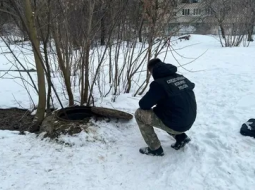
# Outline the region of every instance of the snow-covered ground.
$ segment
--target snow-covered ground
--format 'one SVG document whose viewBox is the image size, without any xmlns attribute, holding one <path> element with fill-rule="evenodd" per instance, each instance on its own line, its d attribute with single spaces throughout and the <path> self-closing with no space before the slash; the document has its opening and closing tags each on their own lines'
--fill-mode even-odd
<svg viewBox="0 0 255 190">
<path fill-rule="evenodd" d="M 99 190 L 103 189 L 116 190 L 167 190 L 251 190 L 255 189 L 255 139 L 241 136 L 239 132 L 242 123 L 255 116 L 255 63 L 255 43 L 251 44 L 248 48 L 243 47 L 235 48 L 221 48 L 219 42 L 213 37 L 208 36 L 192 35 L 190 41 L 178 42 L 175 46 L 179 53 L 186 58 L 174 54 L 182 64 L 203 54 L 200 58 L 185 66 L 185 69 L 180 68 L 180 72 L 196 84 L 195 92 L 197 97 L 198 111 L 197 119 L 193 127 L 188 133 L 193 140 L 183 150 L 175 151 L 170 146 L 173 140 L 168 134 L 160 130 L 156 130 L 165 152 L 165 156 L 159 158 L 142 155 L 138 152 L 139 147 L 146 146 L 134 120 L 125 123 L 115 122 L 97 122 L 94 127 L 90 127 L 88 133 L 82 133 L 74 137 L 61 137 L 62 142 L 67 142 L 73 146 L 60 144 L 38 137 L 34 134 L 20 135 L 16 132 L 6 131 L 0 131 L 0 190 L 7 190 L 87 190 Z M 0 107 L 17 106 L 17 100 L 29 107 L 29 99 L 23 88 L 19 88 L 15 80 L 0 79 Z M 98 100 L 97 105 L 112 107 L 132 113 L 137 109 L 140 97 L 132 97 L 132 94 L 123 94 L 118 97 L 115 102 L 111 102 L 111 96 L 102 100 Z M 178 65 L 170 53 L 165 61 Z M 4 58 L 0 57 L 0 70 L 6 67 Z M 0 76 L 4 73 L 0 72 Z"/>
</svg>

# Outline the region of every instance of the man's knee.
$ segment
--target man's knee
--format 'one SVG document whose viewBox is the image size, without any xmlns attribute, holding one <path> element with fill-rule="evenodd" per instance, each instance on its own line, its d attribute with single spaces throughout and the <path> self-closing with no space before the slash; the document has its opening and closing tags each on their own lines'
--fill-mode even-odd
<svg viewBox="0 0 255 190">
<path fill-rule="evenodd" d="M 143 110 L 139 108 L 138 108 L 135 113 L 135 117 L 137 121 L 138 120 L 144 122 L 145 122 L 144 119 L 145 121 L 148 116 L 148 110 Z"/>
<path fill-rule="evenodd" d="M 152 121 L 152 112 L 154 111 L 150 110 L 144 110 L 139 108 L 139 109 L 136 110 L 135 115 L 136 120 L 140 122 L 148 125 L 148 124 L 150 125 Z"/>
<path fill-rule="evenodd" d="M 141 110 L 142 109 L 138 108 L 135 113 L 135 118 L 138 119 L 139 119 L 141 114 Z"/>
</svg>

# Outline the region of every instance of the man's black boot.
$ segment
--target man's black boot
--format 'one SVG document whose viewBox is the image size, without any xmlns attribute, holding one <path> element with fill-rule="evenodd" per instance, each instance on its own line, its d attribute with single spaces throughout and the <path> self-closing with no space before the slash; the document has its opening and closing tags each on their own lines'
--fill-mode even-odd
<svg viewBox="0 0 255 190">
<path fill-rule="evenodd" d="M 156 150 L 152 150 L 148 147 L 140 148 L 139 151 L 142 155 L 143 154 L 154 156 L 163 156 L 164 154 L 164 152 L 161 146 L 157 149 Z"/>
<path fill-rule="evenodd" d="M 176 150 L 178 150 L 183 147 L 192 140 L 184 133 L 183 134 L 177 135 L 175 135 L 176 143 L 170 146 Z"/>
</svg>

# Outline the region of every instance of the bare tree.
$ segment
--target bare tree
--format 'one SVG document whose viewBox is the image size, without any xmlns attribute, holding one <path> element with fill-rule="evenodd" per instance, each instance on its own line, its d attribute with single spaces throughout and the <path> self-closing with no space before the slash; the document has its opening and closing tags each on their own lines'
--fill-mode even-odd
<svg viewBox="0 0 255 190">
<path fill-rule="evenodd" d="M 159 55 L 164 48 L 166 42 L 174 33 L 168 34 L 166 29 L 170 20 L 173 19 L 176 1 L 172 0 L 142 0 L 138 1 L 134 0 L 79 0 L 75 1 L 69 0 L 39 0 L 35 1 L 27 0 L 10 0 L 14 9 L 13 15 L 17 25 L 21 25 L 28 36 L 32 46 L 36 67 L 38 74 L 38 90 L 39 94 L 38 113 L 38 124 L 34 129 L 38 129 L 39 123 L 43 120 L 45 106 L 49 111 L 50 105 L 51 90 L 56 91 L 52 83 L 52 73 L 60 73 L 62 83 L 70 106 L 74 104 L 74 86 L 77 85 L 80 90 L 80 105 L 89 105 L 93 103 L 94 90 L 99 90 L 101 96 L 105 96 L 110 93 L 115 99 L 121 92 L 130 93 L 133 86 L 137 87 L 135 94 L 142 94 L 148 85 L 150 77 L 149 72 L 144 82 L 140 77 L 141 71 L 148 60 Z M 107 79 L 110 87 L 107 91 L 102 90 L 104 84 Z M 108 76 L 110 77 L 105 77 L 104 66 L 109 65 Z M 48 86 L 46 98 L 46 86 L 45 75 L 46 77 Z"/>
<path fill-rule="evenodd" d="M 33 45 L 33 49 L 36 67 L 38 80 L 38 89 L 39 95 L 37 111 L 34 119 L 33 124 L 30 128 L 30 131 L 33 132 L 38 130 L 40 125 L 44 118 L 45 109 L 46 105 L 46 95 L 45 82 L 44 69 L 42 60 L 42 56 L 40 52 L 40 43 L 37 35 L 37 31 L 35 23 L 35 16 L 33 12 L 30 0 L 26 0 L 22 3 L 24 3 L 25 17 L 22 17 L 22 15 L 20 15 L 22 20 L 24 21 L 24 24 L 27 30 L 29 38 Z M 12 1 L 13 5 L 18 5 L 13 1 Z"/>
<path fill-rule="evenodd" d="M 206 0 L 206 7 L 211 10 L 214 20 L 217 24 L 219 26 L 221 35 L 220 36 L 220 41 L 222 46 L 225 47 L 239 46 L 240 44 L 244 39 L 244 37 L 247 33 L 249 27 L 246 27 L 252 22 L 252 18 L 248 19 L 246 18 L 247 10 L 244 5 L 247 4 L 243 1 L 235 0 Z M 253 15 L 250 11 L 249 15 Z"/>
<path fill-rule="evenodd" d="M 224 37 L 225 39 L 225 31 L 224 22 L 225 22 L 230 11 L 231 10 L 230 3 L 231 0 L 206 0 L 206 4 L 205 8 L 210 9 L 212 13 L 215 20 L 220 28 L 221 34 L 223 39 Z"/>
<path fill-rule="evenodd" d="M 249 41 L 253 41 L 253 35 L 255 23 L 255 1 L 253 0 L 246 0 L 242 1 L 242 9 L 244 10 L 243 12 L 245 16 L 245 19 L 244 20 L 246 25 L 245 28 L 247 28 L 248 40 Z"/>
<path fill-rule="evenodd" d="M 172 4 L 172 1 L 165 0 L 159 1 L 160 0 L 151 1 L 147 0 L 143 0 L 144 12 L 144 17 L 146 20 L 146 27 L 147 33 L 148 47 L 148 52 L 146 61 L 148 61 L 153 57 L 152 53 L 152 49 L 156 38 L 159 40 L 165 40 L 165 29 L 166 23 L 168 23 L 172 18 L 173 20 L 173 14 L 175 7 L 173 2 Z M 140 92 L 139 94 L 143 94 L 149 83 L 150 75 L 148 71 L 147 70 L 147 75 L 144 87 L 143 88 Z"/>
<path fill-rule="evenodd" d="M 37 111 L 31 126 L 29 130 L 32 132 L 38 131 L 41 123 L 43 120 L 45 115 L 46 101 L 46 90 L 45 73 L 47 77 L 48 85 L 52 87 L 59 101 L 61 106 L 63 107 L 54 87 L 53 86 L 48 73 L 50 69 L 49 66 L 49 59 L 47 55 L 47 44 L 49 40 L 49 27 L 46 23 L 46 28 L 44 25 L 45 23 L 42 22 L 38 13 L 37 4 L 30 1 L 31 0 L 20 1 L 10 0 L 9 3 L 12 8 L 10 14 L 15 17 L 15 21 L 17 25 L 21 23 L 23 28 L 30 40 L 32 46 L 32 50 L 35 62 L 36 70 L 37 74 L 38 98 Z M 40 40 L 42 39 L 44 46 L 43 47 L 44 56 L 40 48 Z M 51 92 L 48 90 L 49 99 Z M 49 101 L 47 107 L 50 108 Z M 15 54 L 12 55 L 16 58 Z M 45 8 L 44 6 L 39 8 Z M 42 29 L 47 29 L 46 31 Z M 45 27 L 39 27 L 43 26 Z M 22 65 L 22 63 L 19 64 Z"/>
</svg>

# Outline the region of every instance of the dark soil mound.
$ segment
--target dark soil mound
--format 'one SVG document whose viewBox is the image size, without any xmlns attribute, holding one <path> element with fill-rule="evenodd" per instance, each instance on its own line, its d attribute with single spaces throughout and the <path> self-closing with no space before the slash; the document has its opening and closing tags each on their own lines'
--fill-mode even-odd
<svg viewBox="0 0 255 190">
<path fill-rule="evenodd" d="M 31 116 L 31 112 L 28 110 L 16 108 L 9 108 L 7 109 L 0 109 L 0 130 L 14 130 L 23 131 L 27 131 L 31 124 L 33 119 L 33 116 Z"/>
</svg>

